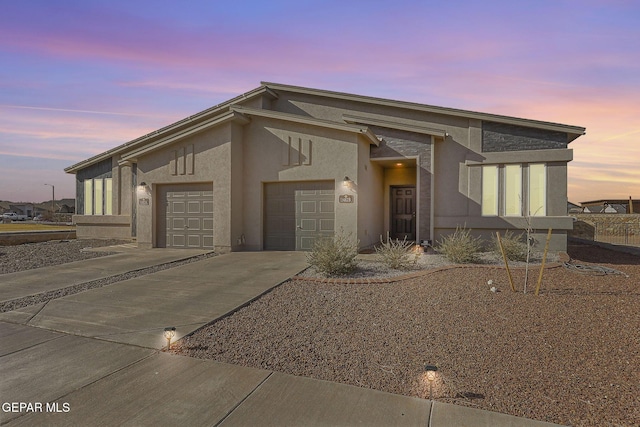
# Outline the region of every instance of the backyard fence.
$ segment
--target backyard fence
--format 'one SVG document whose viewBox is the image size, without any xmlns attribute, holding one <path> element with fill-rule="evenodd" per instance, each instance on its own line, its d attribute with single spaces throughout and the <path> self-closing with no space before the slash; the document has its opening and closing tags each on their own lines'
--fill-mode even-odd
<svg viewBox="0 0 640 427">
<path fill-rule="evenodd" d="M 580 214 L 572 216 L 576 217 L 573 230 L 569 234 L 570 236 L 607 243 L 632 246 L 640 246 L 640 214 Z"/>
</svg>

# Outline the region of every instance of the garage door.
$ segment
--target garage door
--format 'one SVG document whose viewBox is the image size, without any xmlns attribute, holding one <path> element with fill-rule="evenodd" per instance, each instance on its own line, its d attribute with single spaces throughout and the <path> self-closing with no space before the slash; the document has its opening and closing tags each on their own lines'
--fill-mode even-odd
<svg viewBox="0 0 640 427">
<path fill-rule="evenodd" d="M 212 184 L 183 184 L 160 186 L 160 199 L 158 241 L 158 247 L 213 249 L 213 197 Z"/>
<path fill-rule="evenodd" d="M 323 236 L 334 236 L 335 208 L 334 181 L 314 181 L 312 182 L 285 182 L 265 184 L 264 191 L 264 250 L 310 250 L 316 238 Z"/>
</svg>

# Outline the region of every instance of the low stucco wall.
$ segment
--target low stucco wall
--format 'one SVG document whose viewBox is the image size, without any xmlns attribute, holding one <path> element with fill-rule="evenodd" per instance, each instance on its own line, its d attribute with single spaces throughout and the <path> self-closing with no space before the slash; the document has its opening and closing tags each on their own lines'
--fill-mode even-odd
<svg viewBox="0 0 640 427">
<path fill-rule="evenodd" d="M 122 215 L 73 215 L 73 222 L 76 226 L 76 234 L 78 239 L 89 239 L 93 238 L 106 239 L 132 239 L 131 230 L 130 217 Z"/>
<path fill-rule="evenodd" d="M 64 230 L 62 231 L 48 231 L 26 232 L 22 232 L 0 233 L 0 246 L 8 246 L 49 241 L 52 240 L 61 240 L 76 239 L 76 230 Z"/>
</svg>

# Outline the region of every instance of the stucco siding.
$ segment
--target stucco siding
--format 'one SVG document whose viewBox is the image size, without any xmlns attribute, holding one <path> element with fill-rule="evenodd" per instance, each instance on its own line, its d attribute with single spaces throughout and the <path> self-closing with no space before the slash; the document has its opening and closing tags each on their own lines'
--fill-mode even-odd
<svg viewBox="0 0 640 427">
<path fill-rule="evenodd" d="M 244 129 L 243 164 L 244 174 L 243 178 L 244 232 L 247 250 L 259 250 L 263 249 L 263 183 L 286 181 L 334 181 L 336 185 L 335 215 L 336 221 L 334 229 L 352 231 L 357 235 L 357 206 L 359 198 L 357 190 L 354 194 L 354 203 L 345 204 L 338 202 L 339 194 L 343 193 L 342 184 L 345 175 L 357 182 L 358 172 L 358 144 L 363 144 L 355 134 L 266 118 L 255 117 Z M 311 150 L 306 154 L 296 148 L 305 144 Z"/>
<path fill-rule="evenodd" d="M 358 196 L 357 215 L 358 231 L 357 238 L 359 239 L 361 248 L 368 248 L 379 242 L 380 236 L 384 234 L 384 172 L 383 168 L 374 162 L 369 161 L 369 145 L 365 143 L 361 143 L 358 147 L 358 161 L 357 192 Z"/>
<path fill-rule="evenodd" d="M 222 252 L 231 250 L 231 170 L 231 124 L 226 124 L 183 139 L 162 149 L 150 153 L 138 159 L 138 183 L 144 182 L 152 188 L 150 194 L 137 194 L 137 237 L 139 245 L 145 247 L 153 247 L 157 245 L 157 239 L 152 230 L 158 230 L 156 225 L 158 196 L 156 187 L 160 184 L 177 184 L 182 183 L 213 182 L 214 247 Z M 141 202 L 141 199 L 148 199 L 149 203 Z M 192 162 L 191 166 L 186 162 Z"/>
</svg>

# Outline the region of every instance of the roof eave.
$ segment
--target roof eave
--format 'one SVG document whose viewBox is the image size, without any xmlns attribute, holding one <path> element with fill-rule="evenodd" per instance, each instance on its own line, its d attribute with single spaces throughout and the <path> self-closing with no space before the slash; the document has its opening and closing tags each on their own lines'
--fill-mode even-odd
<svg viewBox="0 0 640 427">
<path fill-rule="evenodd" d="M 278 95 L 271 89 L 263 85 L 222 103 L 216 105 L 193 115 L 185 118 L 116 147 L 77 163 L 64 169 L 66 173 L 75 174 L 79 170 L 118 154 L 132 150 L 157 138 L 161 138 L 170 134 L 183 127 L 187 127 L 195 121 L 206 120 L 219 114 L 228 112 L 229 105 L 251 99 L 264 94 L 273 99 L 277 99 Z"/>
<path fill-rule="evenodd" d="M 297 123 L 313 126 L 338 130 L 360 134 L 364 136 L 371 144 L 378 146 L 380 142 L 374 133 L 368 127 L 345 123 L 339 123 L 327 120 L 320 119 L 275 111 L 271 110 L 257 109 L 232 105 L 229 109 L 247 116 L 256 116 Z"/>
<path fill-rule="evenodd" d="M 549 130 L 564 132 L 569 135 L 569 142 L 585 134 L 585 128 L 583 127 L 543 121 L 486 113 L 436 106 L 405 101 L 400 101 L 383 98 L 379 98 L 310 88 L 288 85 L 270 82 L 261 82 L 262 85 L 273 89 L 276 91 L 280 90 L 320 96 L 327 96 L 338 99 L 350 100 L 363 102 L 432 113 L 451 115 L 467 118 L 474 119 L 539 128 Z"/>
</svg>

